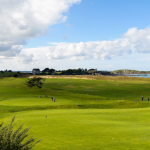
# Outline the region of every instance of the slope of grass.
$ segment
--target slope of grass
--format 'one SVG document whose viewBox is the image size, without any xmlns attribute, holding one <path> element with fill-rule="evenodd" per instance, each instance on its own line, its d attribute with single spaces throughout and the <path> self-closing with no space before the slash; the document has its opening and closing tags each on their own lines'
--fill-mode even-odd
<svg viewBox="0 0 150 150">
<path fill-rule="evenodd" d="M 54 106 L 58 106 L 56 108 L 63 108 L 64 105 L 68 108 L 79 108 L 120 108 L 149 107 L 150 103 L 146 101 L 141 102 L 141 96 L 144 95 L 145 99 L 149 96 L 150 84 L 150 80 L 146 80 L 140 81 L 139 80 L 135 81 L 126 81 L 99 80 L 77 79 L 62 79 L 58 78 L 54 79 L 46 79 L 42 89 L 35 88 L 29 89 L 25 84 L 25 78 L 1 78 L 0 81 L 0 108 L 4 106 L 13 106 L 18 109 L 18 108 L 14 106 L 24 106 L 26 110 L 30 105 L 30 109 L 40 109 L 40 107 L 49 108 L 55 108 Z M 56 98 L 56 102 L 55 103 L 50 100 L 52 96 Z M 45 95 L 48 95 L 49 97 L 45 99 Z M 42 94 L 42 98 L 37 97 Z"/>
<path fill-rule="evenodd" d="M 136 81 L 126 80 L 117 80 L 116 76 L 113 81 L 111 76 L 109 79 L 107 76 L 107 80 L 98 80 L 80 79 L 54 78 L 45 80 L 42 90 L 35 87 L 30 90 L 25 84 L 26 78 L 0 78 L 0 115 L 4 115 L 6 113 L 34 110 L 55 109 L 86 109 L 90 108 L 95 109 L 108 109 L 137 108 L 142 108 L 150 106 L 150 102 L 145 100 L 149 96 L 150 84 L 150 80 L 148 79 L 142 78 L 142 81 L 137 79 Z M 51 99 L 52 96 L 56 98 L 56 102 L 52 102 Z M 145 97 L 144 101 L 141 101 L 141 95 L 144 95 Z M 42 94 L 42 98 L 37 97 Z M 46 95 L 50 96 L 47 98 L 44 96 Z"/>
<path fill-rule="evenodd" d="M 103 149 L 110 150 L 124 150 L 128 149 L 137 150 L 146 150 L 150 148 L 149 143 L 150 117 L 150 101 L 146 101 L 147 97 L 150 96 L 150 79 L 140 78 L 103 77 L 90 77 L 93 79 L 80 79 L 80 75 L 76 77 L 79 79 L 75 79 L 64 76 L 64 78 L 50 78 L 45 81 L 42 89 L 35 88 L 29 89 L 25 84 L 26 78 L 0 78 L 0 122 L 4 121 L 4 124 L 8 124 L 13 116 L 16 116 L 17 127 L 24 122 L 25 123 L 24 128 L 31 126 L 30 134 L 38 139 L 42 138 L 43 140 L 33 148 L 36 150 L 50 150 L 48 149 L 57 150 L 70 150 L 74 149 L 95 150 Z M 51 101 L 52 96 L 56 98 L 56 102 Z M 144 95 L 144 101 L 141 101 L 141 96 Z M 42 94 L 42 98 L 37 97 Z M 48 98 L 44 97 L 48 94 Z M 46 120 L 46 126 L 44 125 Z"/>
<path fill-rule="evenodd" d="M 104 80 L 70 79 L 58 79 L 60 78 L 52 79 L 46 79 L 46 81 L 45 81 L 42 89 L 39 89 L 35 87 L 31 89 L 28 88 L 25 84 L 25 78 L 1 78 L 0 81 L 0 105 L 21 106 L 47 105 L 72 105 L 76 104 L 76 103 L 80 105 L 89 104 L 99 104 L 115 102 L 123 100 L 122 102 L 129 101 L 142 104 L 146 102 L 141 103 L 141 96 L 144 95 L 144 99 L 146 100 L 149 95 L 150 85 L 150 80 L 147 80 L 143 79 L 143 81 L 120 81 Z M 56 103 L 51 103 L 51 98 L 52 96 L 56 98 Z M 45 94 L 46 95 L 50 96 L 47 98 L 45 98 Z M 42 98 L 39 98 L 39 95 L 42 95 Z M 149 103 L 146 104 L 149 105 Z"/>
</svg>

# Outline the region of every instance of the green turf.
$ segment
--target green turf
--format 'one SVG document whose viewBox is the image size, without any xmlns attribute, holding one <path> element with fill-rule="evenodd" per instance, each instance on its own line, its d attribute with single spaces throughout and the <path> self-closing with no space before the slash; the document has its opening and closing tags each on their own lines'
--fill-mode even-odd
<svg viewBox="0 0 150 150">
<path fill-rule="evenodd" d="M 141 78 L 101 77 L 103 78 L 92 77 L 93 79 L 54 78 L 44 80 L 43 89 L 34 88 L 30 89 L 25 85 L 26 78 L 13 78 L 0 78 L 0 122 L 4 121 L 4 124 L 8 124 L 15 114 L 17 125 L 25 123 L 24 127 L 32 126 L 31 134 L 39 139 L 44 139 L 33 149 L 38 150 L 47 150 L 51 149 L 56 150 L 70 150 L 83 149 L 87 150 L 112 149 L 116 150 L 125 149 L 131 149 L 136 150 L 144 149 L 146 150 L 150 148 L 149 143 L 150 117 L 150 101 L 145 100 L 150 96 L 150 79 Z M 51 101 L 52 96 L 56 98 L 56 102 Z M 46 127 L 45 124 L 45 116 L 48 116 Z M 144 101 L 141 101 L 141 96 L 144 95 Z M 42 94 L 42 98 L 37 97 Z M 48 98 L 44 97 L 48 94 Z"/>
<path fill-rule="evenodd" d="M 150 80 L 146 79 L 134 81 L 106 80 L 99 80 L 77 79 L 46 79 L 42 89 L 35 88 L 29 89 L 25 84 L 25 78 L 1 78 L 0 81 L 0 108 L 4 106 L 23 106 L 27 107 L 32 106 L 36 109 L 36 107 L 47 107 L 56 106 L 60 106 L 61 108 L 67 106 L 67 108 L 71 107 L 76 108 L 76 106 L 84 108 L 126 108 L 149 107 L 150 103 L 145 101 L 141 102 L 141 97 L 143 94 L 146 100 L 149 95 L 150 85 Z M 50 100 L 52 96 L 56 98 L 56 102 L 55 103 Z M 49 96 L 48 98 L 45 98 L 45 94 Z M 37 97 L 42 94 L 42 98 Z"/>
<path fill-rule="evenodd" d="M 75 109 L 59 110 L 61 109 L 54 110 L 32 111 L 18 113 L 12 114 L 11 116 L 1 119 L 1 121 L 4 121 L 4 125 L 8 123 L 15 114 L 16 116 L 17 127 L 24 122 L 24 127 L 32 127 L 30 130 L 31 135 L 38 138 L 43 140 L 33 148 L 36 150 L 51 150 L 49 149 L 56 150 L 77 150 L 75 149 L 96 150 L 104 149 L 113 150 L 125 150 L 129 149 L 136 150 L 146 149 L 144 150 L 150 149 L 149 133 L 150 131 L 150 108 L 143 108 L 141 109 L 118 109 L 120 110 L 110 109 L 101 110 L 99 109 L 95 110 L 95 109 Z M 45 127 L 45 116 L 47 116 L 47 121 Z"/>
</svg>

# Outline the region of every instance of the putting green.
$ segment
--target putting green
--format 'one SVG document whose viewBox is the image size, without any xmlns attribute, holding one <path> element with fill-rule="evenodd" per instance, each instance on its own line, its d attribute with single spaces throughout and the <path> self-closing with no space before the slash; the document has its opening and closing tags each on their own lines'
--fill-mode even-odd
<svg viewBox="0 0 150 150">
<path fill-rule="evenodd" d="M 126 149 L 139 150 L 144 149 L 146 150 L 150 148 L 149 131 L 150 133 L 150 108 L 145 108 L 139 109 L 108 109 L 102 110 L 96 109 L 85 109 L 79 110 L 81 109 L 73 110 L 75 109 L 59 110 L 60 109 L 54 110 L 32 111 L 15 113 L 10 116 L 0 119 L 1 123 L 3 121 L 5 125 L 10 123 L 12 117 L 15 115 L 17 124 L 16 127 L 25 122 L 24 127 L 32 127 L 29 132 L 38 139 L 42 139 L 42 141 L 36 145 L 33 149 L 38 150 L 50 150 L 48 149 L 57 150 L 75 150 L 79 149 L 90 150 L 98 150 L 102 149 L 111 150 L 128 150 Z M 46 127 L 45 125 L 45 121 L 46 120 Z M 46 117 L 47 115 L 47 121 Z"/>
</svg>

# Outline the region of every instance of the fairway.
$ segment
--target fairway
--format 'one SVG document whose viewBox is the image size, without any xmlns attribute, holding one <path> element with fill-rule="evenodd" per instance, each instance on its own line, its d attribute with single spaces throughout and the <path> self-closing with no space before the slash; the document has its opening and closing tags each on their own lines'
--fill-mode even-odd
<svg viewBox="0 0 150 150">
<path fill-rule="evenodd" d="M 108 78 L 100 80 L 82 79 L 68 79 L 64 78 L 47 79 L 44 82 L 43 88 L 39 89 L 35 87 L 31 89 L 25 85 L 26 78 L 1 78 L 0 81 L 1 85 L 0 86 L 0 107 L 7 106 L 16 107 L 20 106 L 25 107 L 30 107 L 28 106 L 35 107 L 31 109 L 39 109 L 39 107 L 43 107 L 56 108 L 54 107 L 61 108 L 105 108 L 103 109 L 110 108 L 133 108 L 146 107 L 150 106 L 150 104 L 146 100 L 150 93 L 150 79 L 145 79 L 137 78 L 137 80 L 132 80 L 132 78 L 128 78 L 128 80 L 120 80 L 120 78 Z M 56 101 L 55 103 L 51 101 L 51 97 L 55 97 Z M 146 101 L 141 102 L 141 96 L 144 95 L 144 100 Z M 38 95 L 42 95 L 41 99 Z M 44 97 L 48 94 L 48 98 Z"/>
<path fill-rule="evenodd" d="M 116 150 L 124 150 L 129 149 L 136 150 L 144 149 L 146 150 L 150 148 L 149 143 L 150 117 L 150 101 L 145 100 L 150 96 L 150 79 L 140 78 L 126 78 L 122 79 L 121 77 L 107 77 L 100 79 L 95 78 L 91 79 L 56 78 L 45 79 L 42 89 L 34 87 L 31 89 L 26 86 L 26 78 L 8 78 L 0 78 L 0 122 L 4 122 L 4 126 L 9 123 L 15 114 L 17 123 L 16 128 L 24 122 L 24 127 L 33 127 L 29 130 L 32 136 L 43 140 L 32 149 L 37 150 L 70 150 L 74 149 L 97 150 L 101 149 Z M 55 97 L 56 101 L 52 103 L 51 97 Z M 142 95 L 144 95 L 144 101 L 140 100 Z M 41 99 L 38 95 L 42 95 Z M 48 98 L 44 96 L 48 94 Z"/>
</svg>

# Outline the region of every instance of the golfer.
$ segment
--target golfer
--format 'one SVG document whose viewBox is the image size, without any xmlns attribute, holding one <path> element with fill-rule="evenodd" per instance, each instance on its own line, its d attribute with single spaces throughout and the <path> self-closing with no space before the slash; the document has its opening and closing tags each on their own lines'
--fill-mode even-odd
<svg viewBox="0 0 150 150">
<path fill-rule="evenodd" d="M 54 98 L 54 103 L 55 101 L 55 96 Z"/>
<path fill-rule="evenodd" d="M 53 96 L 52 98 L 52 103 L 53 101 Z"/>
<path fill-rule="evenodd" d="M 142 100 L 143 102 L 144 95 L 142 95 Z"/>
</svg>

